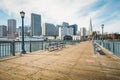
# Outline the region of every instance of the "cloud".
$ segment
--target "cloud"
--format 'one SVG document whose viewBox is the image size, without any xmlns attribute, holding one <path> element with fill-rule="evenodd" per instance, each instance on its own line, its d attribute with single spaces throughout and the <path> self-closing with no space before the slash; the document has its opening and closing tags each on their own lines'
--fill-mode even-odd
<svg viewBox="0 0 120 80">
<path fill-rule="evenodd" d="M 10 0 L 12 1 L 3 0 L 2 3 L 2 5 L 0 4 L 2 8 L 7 10 L 7 13 L 11 16 L 15 17 L 19 17 L 19 13 L 22 9 L 23 10 L 26 12 L 26 17 L 30 19 L 30 15 L 32 12 L 36 13 L 41 14 L 43 19 L 41 20 L 48 22 L 46 21 L 54 22 L 58 23 L 63 21 L 74 22 L 76 22 L 73 20 L 76 20 L 74 16 L 75 14 L 76 16 L 75 12 L 82 6 L 89 4 L 93 1 L 95 0 L 91 0 L 91 2 L 87 3 L 89 0 L 35 0 L 37 1 L 31 0 Z"/>
<path fill-rule="evenodd" d="M 97 29 L 103 22 L 107 27 L 110 24 L 112 24 L 112 22 L 117 21 L 116 24 L 120 24 L 117 22 L 120 20 L 120 16 L 117 14 L 120 14 L 120 1 L 118 0 L 10 0 L 12 1 L 4 0 L 0 0 L 0 10 L 4 11 L 0 13 L 1 14 L 5 13 L 7 18 L 13 18 L 17 19 L 17 22 L 19 26 L 21 22 L 20 14 L 19 12 L 23 10 L 26 14 L 25 15 L 25 23 L 26 25 L 30 25 L 30 17 L 31 13 L 34 13 L 41 14 L 42 18 L 42 23 L 47 22 L 57 24 L 61 24 L 63 21 L 68 22 L 71 24 L 78 24 L 79 27 L 84 27 L 88 28 L 89 26 L 90 15 L 92 18 L 92 20 L 94 28 Z M 112 25 L 115 26 L 117 25 Z"/>
<path fill-rule="evenodd" d="M 102 1 L 98 0 L 100 1 L 96 1 L 91 4 L 83 6 L 83 7 L 79 9 L 77 13 L 79 14 L 77 15 L 81 17 L 82 16 L 87 16 L 93 12 L 97 11 L 99 9 L 103 6 L 104 6 L 106 2 Z"/>
<path fill-rule="evenodd" d="M 89 16 L 87 17 L 91 16 L 93 21 L 93 26 L 96 31 L 96 29 L 99 30 L 101 25 L 102 24 L 106 24 L 106 29 L 105 27 L 106 31 L 111 32 L 111 28 L 112 30 L 114 26 L 115 27 L 114 29 L 114 33 L 116 30 L 117 32 L 119 28 L 120 29 L 118 25 L 119 23 L 120 25 L 120 17 L 119 13 L 120 15 L 120 9 L 119 11 L 120 7 L 119 3 L 120 5 L 120 0 L 99 0 L 92 3 L 92 4 L 85 6 L 76 13 L 80 13 L 79 14 L 78 16 L 80 17 L 85 16 Z M 111 25 L 113 26 L 110 26 Z M 107 29 L 108 28 L 110 29 Z"/>
</svg>

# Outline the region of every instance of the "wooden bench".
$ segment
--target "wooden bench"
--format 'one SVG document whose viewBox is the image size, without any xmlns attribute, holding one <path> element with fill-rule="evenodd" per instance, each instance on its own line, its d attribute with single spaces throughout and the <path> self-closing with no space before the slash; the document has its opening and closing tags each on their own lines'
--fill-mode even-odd
<svg viewBox="0 0 120 80">
<path fill-rule="evenodd" d="M 64 48 L 65 46 L 65 44 L 63 43 L 49 43 L 49 45 L 45 47 L 45 51 L 47 48 L 48 51 L 52 51 Z"/>
<path fill-rule="evenodd" d="M 50 43 L 48 46 L 48 51 L 51 51 L 59 49 L 58 48 L 57 43 Z"/>
<path fill-rule="evenodd" d="M 61 42 L 63 43 L 60 43 L 60 47 L 63 48 L 65 47 L 65 43 Z"/>
</svg>

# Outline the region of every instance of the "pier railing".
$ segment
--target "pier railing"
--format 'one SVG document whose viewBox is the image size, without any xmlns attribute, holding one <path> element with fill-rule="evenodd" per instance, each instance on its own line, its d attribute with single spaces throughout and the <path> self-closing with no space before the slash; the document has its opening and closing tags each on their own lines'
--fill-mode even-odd
<svg viewBox="0 0 120 80">
<path fill-rule="evenodd" d="M 96 42 L 102 46 L 110 51 L 117 56 L 120 57 L 120 42 L 118 41 L 114 41 L 102 40 L 104 41 L 100 40 L 95 40 L 95 42 Z"/>
<path fill-rule="evenodd" d="M 56 40 L 52 41 L 25 41 L 25 51 L 27 52 L 31 52 L 39 50 L 45 50 L 47 46 L 48 48 L 49 44 L 53 43 L 57 43 L 58 45 L 62 43 L 66 45 L 73 44 L 81 42 L 80 40 L 66 40 L 68 41 L 64 40 Z M 21 49 L 22 45 L 21 47 L 21 41 L 0 41 L 0 58 L 8 56 L 14 56 L 19 53 L 21 53 Z"/>
</svg>

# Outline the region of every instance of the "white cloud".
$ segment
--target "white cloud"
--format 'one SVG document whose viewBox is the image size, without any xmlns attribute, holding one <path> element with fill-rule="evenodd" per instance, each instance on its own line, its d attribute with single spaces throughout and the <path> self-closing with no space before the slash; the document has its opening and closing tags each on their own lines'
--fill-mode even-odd
<svg viewBox="0 0 120 80">
<path fill-rule="evenodd" d="M 104 27 L 104 31 L 107 32 L 111 33 L 118 32 L 120 33 L 120 21 L 116 20 L 112 20 L 114 21 L 111 21 L 105 24 Z"/>
<path fill-rule="evenodd" d="M 50 21 L 51 19 L 51 22 L 55 22 L 53 21 L 58 22 L 67 21 L 73 23 L 71 22 L 76 22 L 76 21 L 80 19 L 75 17 L 75 15 L 76 11 L 80 9 L 80 7 L 87 5 L 94 1 L 95 0 L 91 0 L 91 2 L 88 0 L 13 0 L 9 1 L 7 0 L 3 0 L 1 7 L 4 9 L 8 10 L 8 14 L 11 16 L 19 17 L 19 13 L 22 9 L 23 10 L 26 12 L 26 18 L 27 16 L 30 20 L 30 15 L 32 12 L 36 13 L 41 14 L 43 19 L 42 20 L 47 22 L 47 20 Z"/>
<path fill-rule="evenodd" d="M 41 14 L 42 18 L 42 23 L 45 22 L 50 22 L 56 24 L 61 24 L 63 21 L 68 22 L 71 24 L 76 24 L 74 23 L 78 24 L 79 27 L 87 27 L 87 28 L 89 27 L 89 23 L 90 17 L 91 16 L 93 20 L 93 25 L 98 26 L 98 24 L 103 20 L 94 18 L 100 14 L 102 14 L 102 10 L 103 12 L 104 10 L 103 8 L 95 11 L 90 12 L 88 15 L 84 16 L 78 16 L 80 15 L 78 14 L 83 12 L 76 13 L 82 9 L 86 7 L 90 7 L 91 4 L 98 0 L 9 0 L 11 1 L 6 0 L 2 0 L 1 2 L 0 0 L 0 8 L 4 10 L 6 10 L 6 11 L 10 16 L 10 18 L 14 18 L 18 20 L 18 24 L 19 26 L 20 18 L 20 14 L 19 12 L 23 10 L 26 13 L 25 18 L 26 16 L 25 20 L 27 25 L 31 24 L 30 23 L 30 17 L 31 13 L 34 13 Z"/>
</svg>

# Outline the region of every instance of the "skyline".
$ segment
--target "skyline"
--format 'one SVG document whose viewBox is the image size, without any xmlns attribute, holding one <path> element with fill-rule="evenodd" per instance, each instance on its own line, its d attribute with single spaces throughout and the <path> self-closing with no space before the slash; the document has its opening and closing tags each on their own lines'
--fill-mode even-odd
<svg viewBox="0 0 120 80">
<path fill-rule="evenodd" d="M 22 10 L 26 13 L 25 16 L 25 25 L 30 25 L 31 16 L 30 18 L 31 13 L 41 14 L 39 15 L 41 15 L 42 23 L 42 24 L 46 22 L 55 24 L 62 24 L 62 22 L 67 22 L 71 25 L 72 24 L 77 24 L 79 28 L 77 29 L 80 29 L 80 27 L 86 27 L 88 30 L 90 22 L 90 16 L 92 20 L 93 30 L 97 30 L 101 31 L 101 25 L 104 24 L 104 31 L 107 32 L 111 33 L 118 32 L 120 33 L 120 14 L 119 16 L 120 12 L 120 0 L 83 0 L 35 0 L 37 1 L 31 0 L 13 0 L 9 1 L 5 0 L 0 0 L 0 25 L 7 25 L 7 20 L 10 19 L 16 19 L 17 21 L 17 27 L 20 26 L 21 26 L 21 20 L 20 11 L 22 11 Z"/>
</svg>

